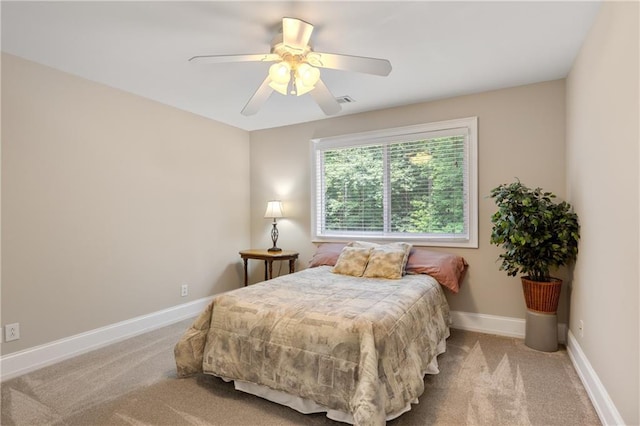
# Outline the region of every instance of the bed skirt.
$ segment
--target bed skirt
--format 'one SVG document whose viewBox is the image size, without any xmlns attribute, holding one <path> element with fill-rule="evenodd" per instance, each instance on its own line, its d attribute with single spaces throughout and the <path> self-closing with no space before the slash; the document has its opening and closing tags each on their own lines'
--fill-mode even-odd
<svg viewBox="0 0 640 426">
<path fill-rule="evenodd" d="M 243 381 L 235 380 L 234 385 L 236 390 L 251 394 L 276 403 L 292 408 L 301 413 L 308 414 L 326 412 L 326 416 L 330 419 L 336 421 L 350 424 L 354 424 L 354 420 L 352 415 L 348 413 L 327 408 L 320 405 L 311 400 L 302 398 L 258 384 Z M 447 332 L 447 336 L 438 343 L 436 354 L 428 365 L 424 375 L 429 374 L 439 374 L 437 356 L 446 351 L 446 340 L 449 336 Z M 387 415 L 386 421 L 393 420 L 411 409 L 411 404 L 418 404 L 418 398 L 409 403 L 402 409 L 398 411 Z M 232 381 L 224 378 L 222 379 L 226 381 Z"/>
</svg>

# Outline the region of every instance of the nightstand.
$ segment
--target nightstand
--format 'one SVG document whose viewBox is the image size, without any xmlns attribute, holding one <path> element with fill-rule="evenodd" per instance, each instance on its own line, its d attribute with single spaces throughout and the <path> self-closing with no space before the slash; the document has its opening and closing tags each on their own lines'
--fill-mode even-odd
<svg viewBox="0 0 640 426">
<path fill-rule="evenodd" d="M 248 259 L 264 260 L 265 264 L 265 281 L 271 279 L 273 276 L 273 261 L 278 260 L 278 261 L 289 260 L 289 273 L 293 273 L 295 270 L 295 262 L 299 256 L 298 252 L 284 250 L 275 252 L 264 249 L 249 249 L 238 252 L 240 255 L 244 263 L 244 286 L 248 286 L 248 274 L 247 269 Z"/>
</svg>

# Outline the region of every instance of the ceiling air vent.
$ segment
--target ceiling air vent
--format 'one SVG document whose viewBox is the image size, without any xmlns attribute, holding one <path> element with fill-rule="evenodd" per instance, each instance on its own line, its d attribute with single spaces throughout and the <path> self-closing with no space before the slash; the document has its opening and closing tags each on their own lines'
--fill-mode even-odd
<svg viewBox="0 0 640 426">
<path fill-rule="evenodd" d="M 336 101 L 340 104 L 350 103 L 354 103 L 356 101 L 347 95 L 344 96 L 336 97 Z"/>
</svg>

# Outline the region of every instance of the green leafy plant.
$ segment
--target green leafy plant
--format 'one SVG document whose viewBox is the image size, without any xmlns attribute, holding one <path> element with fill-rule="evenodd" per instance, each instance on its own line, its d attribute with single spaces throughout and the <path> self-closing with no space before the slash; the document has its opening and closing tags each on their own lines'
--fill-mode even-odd
<svg viewBox="0 0 640 426">
<path fill-rule="evenodd" d="M 490 242 L 505 249 L 499 257 L 502 261 L 500 269 L 506 271 L 509 276 L 515 276 L 519 273 L 527 275 L 530 280 L 546 282 L 550 281 L 549 270 L 566 264 L 575 260 L 578 252 L 579 226 L 577 214 L 573 212 L 571 205 L 566 202 L 554 203 L 554 193 L 545 192 L 540 188 L 530 189 L 519 181 L 509 184 L 502 184 L 491 190 L 490 197 L 495 199 L 498 210 L 490 217 L 493 224 Z"/>
</svg>

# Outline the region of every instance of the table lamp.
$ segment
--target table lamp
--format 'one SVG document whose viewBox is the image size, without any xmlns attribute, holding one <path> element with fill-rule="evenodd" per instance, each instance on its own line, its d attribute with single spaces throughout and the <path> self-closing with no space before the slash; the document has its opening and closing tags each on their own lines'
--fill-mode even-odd
<svg viewBox="0 0 640 426">
<path fill-rule="evenodd" d="M 281 201 L 277 200 L 268 201 L 267 207 L 265 213 L 264 218 L 273 218 L 273 227 L 271 231 L 271 235 L 273 246 L 267 250 L 270 252 L 278 252 L 283 250 L 277 247 L 276 245 L 279 234 L 278 232 L 276 218 L 280 218 L 283 217 L 283 212 L 282 205 Z"/>
</svg>

